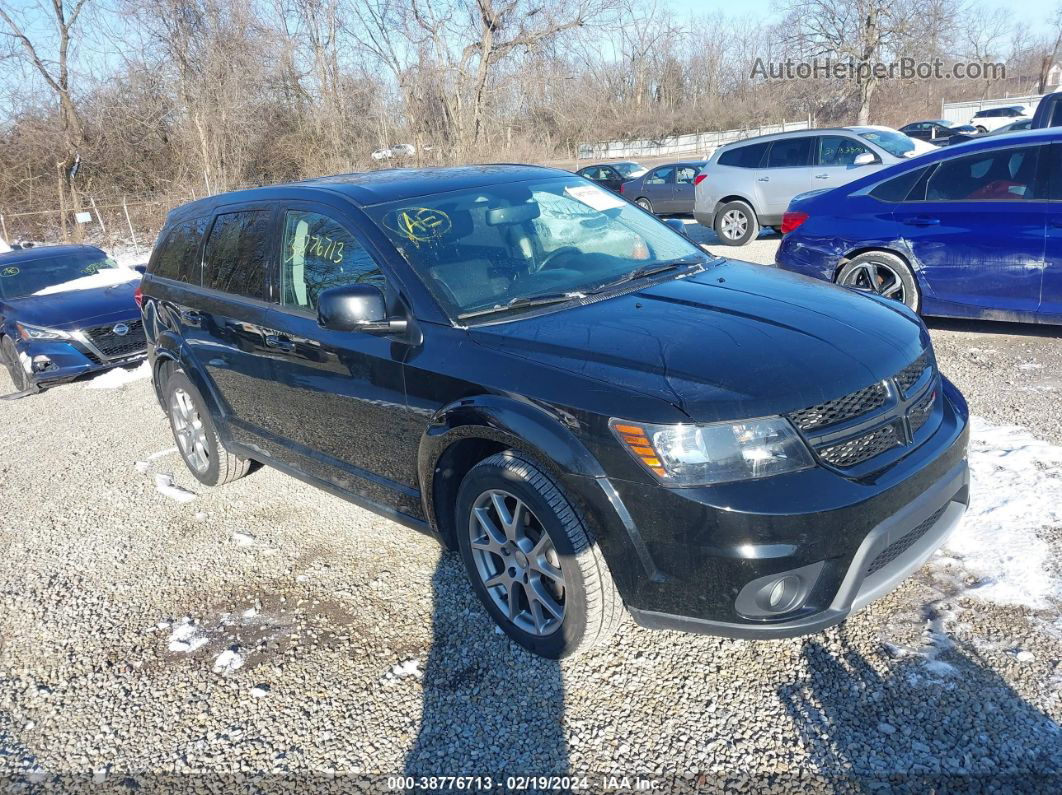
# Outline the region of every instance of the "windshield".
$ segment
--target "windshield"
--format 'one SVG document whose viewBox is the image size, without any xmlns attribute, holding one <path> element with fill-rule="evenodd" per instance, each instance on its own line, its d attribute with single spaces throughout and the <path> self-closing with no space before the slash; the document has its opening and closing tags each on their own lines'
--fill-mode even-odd
<svg viewBox="0 0 1062 795">
<path fill-rule="evenodd" d="M 530 299 L 577 297 L 616 281 L 636 271 L 644 272 L 677 260 L 697 265 L 710 258 L 683 236 L 621 198 L 577 177 L 561 177 L 463 190 L 365 208 L 453 319 L 493 308 L 524 304 Z"/>
<path fill-rule="evenodd" d="M 635 162 L 619 162 L 612 165 L 624 177 L 630 179 L 641 175 L 647 172 L 647 169 Z"/>
<path fill-rule="evenodd" d="M 903 157 L 915 151 L 916 146 L 913 140 L 908 136 L 897 131 L 885 130 L 877 130 L 859 133 L 860 137 L 875 144 L 890 154 L 897 157 Z"/>
<path fill-rule="evenodd" d="M 0 264 L 0 298 L 13 299 L 36 294 L 46 294 L 110 284 L 135 278 L 140 275 L 131 269 L 121 268 L 114 261 L 99 253 L 73 253 L 45 259 L 35 259 L 22 263 Z"/>
</svg>

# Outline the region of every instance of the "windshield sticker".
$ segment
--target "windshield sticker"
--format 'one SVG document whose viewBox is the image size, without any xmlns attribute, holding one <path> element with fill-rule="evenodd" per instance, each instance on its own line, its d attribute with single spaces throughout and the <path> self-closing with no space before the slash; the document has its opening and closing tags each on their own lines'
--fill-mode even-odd
<svg viewBox="0 0 1062 795">
<path fill-rule="evenodd" d="M 604 190 L 591 185 L 565 186 L 565 193 L 595 210 L 602 212 L 606 210 L 623 207 L 626 203 L 623 199 Z"/>
<path fill-rule="evenodd" d="M 445 236 L 452 229 L 452 223 L 448 215 L 444 212 L 436 209 L 419 207 L 413 207 L 394 211 L 388 215 L 385 224 L 388 228 L 411 241 L 417 244 L 436 240 Z"/>
<path fill-rule="evenodd" d="M 12 266 L 8 266 L 3 269 L 0 273 L 0 277 L 10 277 L 18 275 L 20 271 L 18 267 Z"/>
</svg>

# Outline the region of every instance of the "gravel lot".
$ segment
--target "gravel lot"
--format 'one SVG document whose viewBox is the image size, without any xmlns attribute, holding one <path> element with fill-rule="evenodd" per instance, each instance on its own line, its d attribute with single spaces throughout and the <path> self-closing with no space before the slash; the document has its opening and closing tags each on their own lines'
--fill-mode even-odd
<svg viewBox="0 0 1062 795">
<path fill-rule="evenodd" d="M 1062 768 L 1062 617 L 1054 596 L 1032 607 L 982 597 L 985 575 L 967 570 L 963 558 L 931 563 L 893 594 L 833 629 L 813 637 L 773 642 L 745 642 L 642 630 L 628 621 L 608 648 L 559 664 L 532 657 L 494 631 L 468 587 L 456 556 L 442 553 L 435 542 L 266 468 L 221 490 L 201 489 L 184 469 L 147 380 L 139 379 L 108 390 L 74 383 L 25 400 L 0 402 L 0 495 L 0 781 L 46 781 L 59 774 L 70 787 L 93 778 L 112 785 L 309 786 L 341 775 L 336 788 L 386 788 L 388 775 L 486 775 L 571 773 L 601 791 L 601 775 L 649 777 L 672 789 L 762 788 L 859 790 L 881 784 L 924 790 L 927 775 L 975 776 L 978 784 L 1057 792 Z M 1024 424 L 1038 438 L 1062 445 L 1062 346 L 1058 331 L 1000 324 L 932 323 L 941 368 L 964 389 L 974 413 L 994 424 Z M 1041 517 L 1046 556 L 1003 536 L 997 545 L 1018 561 L 1035 553 L 1057 583 L 1062 535 L 1062 506 L 1046 504 L 1062 493 L 1062 460 L 1048 445 L 1020 502 Z M 770 263 L 778 239 L 773 236 L 727 254 Z M 165 474 L 192 495 L 155 486 Z M 12 388 L 3 372 L 0 395 Z"/>
</svg>

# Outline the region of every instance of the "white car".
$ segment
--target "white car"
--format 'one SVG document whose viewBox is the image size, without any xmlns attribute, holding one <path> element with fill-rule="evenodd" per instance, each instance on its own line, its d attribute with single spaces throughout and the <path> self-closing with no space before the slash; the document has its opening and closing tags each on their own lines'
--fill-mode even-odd
<svg viewBox="0 0 1062 795">
<path fill-rule="evenodd" d="M 395 155 L 390 148 L 382 148 L 376 150 L 371 153 L 372 160 L 379 161 L 390 159 Z"/>
<path fill-rule="evenodd" d="M 1025 119 L 1032 119 L 1031 115 L 1025 107 L 1020 105 L 1013 106 L 989 108 L 976 112 L 968 124 L 977 128 L 979 133 L 991 132 L 1003 126 Z"/>
</svg>

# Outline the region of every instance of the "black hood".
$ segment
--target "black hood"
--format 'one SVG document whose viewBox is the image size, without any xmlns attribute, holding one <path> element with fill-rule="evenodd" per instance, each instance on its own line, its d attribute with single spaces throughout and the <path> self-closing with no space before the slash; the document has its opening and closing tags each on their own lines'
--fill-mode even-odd
<svg viewBox="0 0 1062 795">
<path fill-rule="evenodd" d="M 548 365 L 666 400 L 699 422 L 786 413 L 841 396 L 893 375 L 914 360 L 930 343 L 919 319 L 902 306 L 797 275 L 743 262 L 727 262 L 690 277 L 664 282 L 643 290 L 569 309 L 470 330 L 476 342 Z"/>
<path fill-rule="evenodd" d="M 32 295 L 17 299 L 6 300 L 3 304 L 3 312 L 7 319 L 51 328 L 74 329 L 140 315 L 133 296 L 139 282 L 135 280 L 109 286 L 39 295 Z"/>
</svg>

